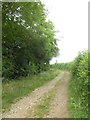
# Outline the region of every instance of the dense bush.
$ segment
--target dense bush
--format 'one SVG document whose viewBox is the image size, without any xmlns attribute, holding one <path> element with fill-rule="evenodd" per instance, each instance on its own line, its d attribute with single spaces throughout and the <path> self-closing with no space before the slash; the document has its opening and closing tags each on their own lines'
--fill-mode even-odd
<svg viewBox="0 0 90 120">
<path fill-rule="evenodd" d="M 13 79 L 22 76 L 28 76 L 28 75 L 40 73 L 41 71 L 46 70 L 49 65 L 49 63 L 52 58 L 53 57 L 57 55 L 58 51 L 57 42 L 56 43 L 57 39 L 55 37 L 55 32 L 53 24 L 50 20 L 46 20 L 47 18 L 47 12 L 45 9 L 44 5 L 40 2 L 28 2 L 30 3 L 22 2 L 15 2 L 17 3 L 11 2 L 3 2 L 2 5 L 2 48 L 2 60 L 3 58 L 2 65 L 2 71 L 3 78 L 7 79 Z"/>
<path fill-rule="evenodd" d="M 88 117 L 88 53 L 87 51 L 83 51 L 82 53 L 81 51 L 74 61 L 74 63 L 72 67 L 72 77 L 70 83 L 70 92 L 71 90 L 70 95 L 71 93 L 70 97 L 71 107 L 72 117 L 77 118 L 83 118 Z"/>
</svg>

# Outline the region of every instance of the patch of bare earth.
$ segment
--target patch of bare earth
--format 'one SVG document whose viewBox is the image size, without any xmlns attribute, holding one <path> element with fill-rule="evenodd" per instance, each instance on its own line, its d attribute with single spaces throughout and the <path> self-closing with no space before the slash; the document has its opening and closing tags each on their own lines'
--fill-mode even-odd
<svg viewBox="0 0 90 120">
<path fill-rule="evenodd" d="M 68 87 L 69 73 L 67 72 L 63 75 L 65 75 L 64 78 L 65 79 L 61 81 L 60 86 L 58 90 L 52 103 L 51 104 L 50 110 L 48 114 L 43 117 L 45 118 L 69 118 L 69 115 L 67 107 L 68 109 L 67 105 L 68 99 Z"/>
<path fill-rule="evenodd" d="M 25 118 L 27 117 L 27 113 L 29 109 L 33 107 L 33 105 L 38 104 L 36 103 L 40 102 L 41 96 L 42 98 L 44 94 L 49 92 L 56 84 L 62 77 L 64 74 L 64 72 L 61 72 L 56 78 L 51 81 L 50 81 L 46 84 L 44 86 L 40 87 L 39 88 L 34 90 L 31 94 L 25 97 L 19 101 L 12 105 L 12 106 L 10 111 L 6 113 L 3 113 L 2 117 L 5 118 Z M 67 88 L 67 86 L 64 82 L 66 81 L 64 81 L 60 87 L 61 91 L 60 95 L 61 94 L 60 96 L 58 92 L 56 98 L 58 101 L 59 99 L 58 103 L 59 105 L 60 100 L 61 102 L 61 104 L 64 100 L 63 99 L 65 99 L 65 102 L 67 100 L 66 93 L 64 93 L 62 89 L 64 89 L 65 92 L 66 90 L 65 85 Z M 52 107 L 54 107 L 54 110 L 56 106 L 56 110 L 58 106 L 54 103 L 53 103 Z M 59 95 L 58 99 L 57 98 L 58 94 Z M 50 118 L 51 116 L 51 111 L 50 113 Z M 64 104 L 65 108 L 66 109 L 66 107 Z M 60 108 L 63 109 L 64 109 L 64 108 Z M 62 97 L 62 100 L 61 98 Z"/>
</svg>

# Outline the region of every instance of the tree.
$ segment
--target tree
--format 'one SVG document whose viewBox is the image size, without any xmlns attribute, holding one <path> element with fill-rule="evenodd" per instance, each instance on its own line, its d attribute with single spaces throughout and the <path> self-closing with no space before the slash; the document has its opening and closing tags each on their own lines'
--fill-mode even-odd
<svg viewBox="0 0 90 120">
<path fill-rule="evenodd" d="M 3 76 L 7 78 L 13 78 L 21 76 L 26 76 L 30 74 L 40 72 L 40 71 L 45 69 L 46 66 L 48 66 L 49 62 L 53 56 L 56 56 L 58 52 L 57 44 L 56 43 L 54 27 L 51 21 L 46 21 L 46 18 L 47 14 L 44 8 L 44 6 L 41 2 L 37 3 L 33 2 L 25 3 L 27 2 L 18 2 L 16 3 L 6 2 L 2 4 L 2 28 L 3 35 L 2 33 L 2 44 L 3 48 L 2 52 L 3 56 Z M 31 70 L 34 69 L 33 71 Z"/>
</svg>

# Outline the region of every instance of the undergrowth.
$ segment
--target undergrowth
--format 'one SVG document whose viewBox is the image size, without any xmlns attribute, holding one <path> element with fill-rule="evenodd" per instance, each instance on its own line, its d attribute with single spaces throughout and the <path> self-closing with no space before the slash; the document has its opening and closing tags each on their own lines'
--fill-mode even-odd
<svg viewBox="0 0 90 120">
<path fill-rule="evenodd" d="M 70 114 L 71 118 L 88 118 L 88 54 L 85 50 L 84 52 L 80 53 L 76 59 L 75 59 L 72 69 L 71 74 L 71 78 L 69 84 L 69 106 Z"/>
</svg>

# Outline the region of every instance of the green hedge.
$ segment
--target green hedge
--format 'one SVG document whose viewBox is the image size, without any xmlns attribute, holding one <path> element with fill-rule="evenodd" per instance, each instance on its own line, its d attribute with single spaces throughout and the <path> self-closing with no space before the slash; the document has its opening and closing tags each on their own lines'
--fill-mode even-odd
<svg viewBox="0 0 90 120">
<path fill-rule="evenodd" d="M 72 77 L 70 83 L 70 104 L 71 112 L 71 116 L 75 118 L 84 118 L 88 117 L 88 53 L 87 51 L 83 51 L 82 53 L 81 51 L 74 61 L 72 68 Z"/>
</svg>

